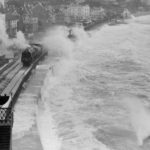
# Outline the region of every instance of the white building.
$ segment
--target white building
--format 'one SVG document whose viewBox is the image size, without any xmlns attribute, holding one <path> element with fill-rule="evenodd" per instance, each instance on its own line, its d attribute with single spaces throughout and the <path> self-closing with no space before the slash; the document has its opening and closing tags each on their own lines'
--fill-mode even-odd
<svg viewBox="0 0 150 150">
<path fill-rule="evenodd" d="M 126 8 L 125 8 L 122 14 L 122 16 L 125 20 L 126 19 L 131 17 L 131 15 L 130 11 Z"/>
<path fill-rule="evenodd" d="M 103 19 L 106 14 L 104 9 L 101 7 L 93 7 L 92 9 L 91 7 L 90 16 L 91 14 L 91 19 L 95 20 L 98 19 Z"/>
<path fill-rule="evenodd" d="M 76 0 L 74 1 L 78 4 L 85 2 L 85 0 Z"/>
<path fill-rule="evenodd" d="M 83 19 L 87 19 L 90 18 L 90 9 L 89 5 L 85 5 L 80 7 L 80 12 L 79 10 L 80 14 L 79 14 Z"/>
<path fill-rule="evenodd" d="M 64 12 L 65 16 L 71 16 L 77 19 L 88 19 L 90 16 L 90 9 L 89 5 L 80 5 L 73 4 L 69 5 L 65 10 L 64 8 Z"/>
</svg>

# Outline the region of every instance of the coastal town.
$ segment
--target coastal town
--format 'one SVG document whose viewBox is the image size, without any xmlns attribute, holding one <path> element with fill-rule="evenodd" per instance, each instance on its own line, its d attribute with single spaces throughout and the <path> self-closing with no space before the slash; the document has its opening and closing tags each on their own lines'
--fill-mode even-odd
<svg viewBox="0 0 150 150">
<path fill-rule="evenodd" d="M 150 46 L 150 0 L 0 0 L 0 150 L 150 150 Z"/>
<path fill-rule="evenodd" d="M 95 0 L 94 1 L 86 0 L 67 1 L 63 0 L 58 1 L 50 0 L 52 1 L 44 0 L 45 1 L 35 0 L 32 1 L 26 0 L 21 1 L 17 0 L 5 0 L 4 7 L 1 4 L 1 12 L 5 14 L 6 18 L 6 28 L 8 35 L 12 38 L 16 36 L 17 31 L 22 31 L 26 36 L 31 35 L 37 32 L 42 31 L 54 25 L 71 25 L 77 23 L 82 23 L 98 22 L 100 23 L 108 21 L 115 18 L 122 18 L 129 17 L 131 13 L 141 12 L 148 11 L 150 6 L 150 4 L 146 5 L 149 2 L 142 0 L 141 2 L 137 1 L 136 7 L 134 4 L 136 2 L 131 2 L 125 3 L 125 1 L 114 0 L 110 1 L 105 0 L 100 2 Z"/>
</svg>

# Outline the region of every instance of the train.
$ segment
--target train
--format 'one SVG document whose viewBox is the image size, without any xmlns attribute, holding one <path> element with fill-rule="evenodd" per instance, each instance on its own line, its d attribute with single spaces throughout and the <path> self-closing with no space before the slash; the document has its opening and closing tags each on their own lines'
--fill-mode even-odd
<svg viewBox="0 0 150 150">
<path fill-rule="evenodd" d="M 22 51 L 21 57 L 21 61 L 24 67 L 28 67 L 37 59 L 42 55 L 47 52 L 44 50 L 42 45 L 37 43 L 30 43 L 28 47 L 23 50 Z"/>
</svg>

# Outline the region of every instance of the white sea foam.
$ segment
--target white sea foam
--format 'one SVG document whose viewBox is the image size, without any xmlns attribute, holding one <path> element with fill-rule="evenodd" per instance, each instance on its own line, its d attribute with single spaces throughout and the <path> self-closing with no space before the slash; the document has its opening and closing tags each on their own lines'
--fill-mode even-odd
<svg viewBox="0 0 150 150">
<path fill-rule="evenodd" d="M 129 97 L 124 98 L 124 101 L 127 105 L 129 109 L 130 115 L 131 123 L 135 131 L 137 137 L 138 143 L 140 146 L 143 145 L 144 140 L 150 136 L 150 112 L 144 105 L 142 101 L 143 100 L 136 97 L 130 96 L 131 97 L 127 96 Z"/>
<path fill-rule="evenodd" d="M 61 143 L 58 137 L 57 136 L 56 131 L 57 131 L 55 126 L 54 123 L 52 116 L 52 113 L 48 110 L 50 109 L 46 107 L 48 106 L 44 106 L 44 110 L 43 108 L 42 110 L 40 105 L 37 109 L 37 124 L 39 132 L 42 145 L 44 150 L 60 150 L 61 144 Z"/>
</svg>

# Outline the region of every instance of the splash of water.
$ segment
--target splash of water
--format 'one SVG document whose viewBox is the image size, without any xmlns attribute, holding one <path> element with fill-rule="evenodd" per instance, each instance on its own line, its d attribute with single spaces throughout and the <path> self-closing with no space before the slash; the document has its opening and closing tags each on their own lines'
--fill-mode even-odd
<svg viewBox="0 0 150 150">
<path fill-rule="evenodd" d="M 66 28 L 59 27 L 55 29 L 57 30 L 50 31 L 42 41 L 44 47 L 48 50 L 50 54 L 59 58 L 59 61 L 55 64 L 47 75 L 46 79 L 45 80 L 44 85 L 41 91 L 41 97 L 37 113 L 37 120 L 38 128 L 40 135 L 40 136 L 44 150 L 50 150 L 48 149 L 55 150 L 60 150 L 61 146 L 61 141 L 58 137 L 55 122 L 53 121 L 52 114 L 49 107 L 48 108 L 49 98 L 49 93 L 48 91 L 55 85 L 61 82 L 61 80 L 70 70 L 74 64 L 73 57 L 73 45 L 71 41 L 67 38 L 67 35 Z M 49 86 L 46 85 L 49 84 Z"/>
<path fill-rule="evenodd" d="M 84 32 L 86 31 L 82 28 L 84 27 L 75 27 L 73 28 L 72 29 L 73 33 L 75 36 L 77 40 L 75 41 L 75 45 L 77 48 L 78 50 L 78 48 L 82 49 L 80 48 L 85 49 L 87 48 L 91 45 L 87 42 L 90 42 L 90 38 L 89 40 L 90 36 L 90 33 Z"/>
<path fill-rule="evenodd" d="M 88 37 L 89 36 L 87 32 L 84 31 L 83 27 L 74 27 L 73 30 L 73 35 L 74 33 L 76 37 L 77 35 L 78 40 L 82 40 L 85 39 L 85 41 Z"/>
<path fill-rule="evenodd" d="M 39 126 L 41 141 L 43 141 L 42 145 L 43 143 L 44 150 L 50 149 L 50 145 L 55 145 L 54 150 L 58 150 L 64 146 L 62 142 L 63 141 L 60 141 L 57 134 L 56 135 L 58 128 L 56 122 L 58 123 L 57 121 L 52 119 L 53 115 L 50 109 L 51 98 L 54 98 L 54 102 L 56 99 L 56 101 L 60 99 L 63 101 L 64 100 L 69 100 L 72 95 L 72 89 L 66 85 L 67 86 L 63 86 L 62 83 L 67 80 L 67 81 L 71 79 L 71 83 L 77 81 L 75 81 L 81 74 L 82 77 L 83 72 L 82 70 L 80 75 L 80 71 L 78 72 L 79 74 L 75 74 L 78 63 L 78 59 L 77 54 L 79 57 L 78 53 L 82 53 L 83 49 L 82 49 L 85 45 L 86 43 L 83 44 L 83 42 L 79 44 L 78 42 L 83 41 L 85 41 L 90 38 L 88 36 L 82 29 L 76 29 L 75 28 L 74 33 L 77 37 L 77 42 L 76 40 L 75 44 L 70 41 L 70 39 L 66 38 L 66 33 L 64 36 L 64 31 L 60 31 L 60 34 L 58 30 L 56 30 L 56 32 L 53 36 L 52 32 L 46 39 L 45 45 L 49 48 L 50 52 L 54 52 L 56 57 L 59 57 L 59 61 L 53 67 L 52 72 L 49 72 L 48 74 L 41 92 L 41 100 L 43 108 L 40 108 L 46 113 L 40 113 L 40 120 L 41 124 L 37 125 Z M 107 147 L 100 142 L 98 143 L 95 139 L 94 141 L 91 132 L 87 135 L 86 134 L 86 130 L 83 134 L 81 131 L 81 138 L 79 135 L 79 138 L 76 142 L 80 145 L 78 141 L 79 140 L 83 145 L 88 145 L 87 148 L 95 146 L 93 143 L 97 144 L 101 149 L 108 149 Z M 49 137 L 48 132 L 51 131 L 52 135 L 50 136 L 54 137 L 52 141 L 52 144 L 46 140 L 44 139 L 49 139 L 52 137 Z M 49 125 L 50 129 L 43 124 L 47 121 L 43 121 L 49 119 L 50 120 Z M 87 136 L 87 142 L 89 140 L 89 144 L 86 144 L 85 140 Z M 70 149 L 77 149 L 74 147 L 70 147 Z M 73 105 L 69 103 L 66 107 L 69 105 Z M 58 42 L 61 45 L 57 45 Z M 79 61 L 80 63 L 80 67 L 81 65 L 81 61 Z M 53 125 L 55 129 L 52 129 Z M 79 133 L 80 131 L 80 127 L 78 131 Z M 80 39 L 81 36 L 84 37 Z M 61 54 L 60 56 L 60 52 L 61 50 Z M 60 135 L 60 131 L 58 131 L 59 133 Z M 51 45 L 49 44 L 52 43 Z M 43 128 L 41 127 L 44 126 Z"/>
<path fill-rule="evenodd" d="M 127 105 L 129 109 L 131 122 L 132 125 L 136 134 L 138 141 L 138 145 L 143 145 L 144 140 L 148 138 L 150 135 L 150 113 L 148 109 L 149 108 L 146 108 L 140 99 L 132 96 L 126 98 L 124 98 L 124 101 Z"/>
<path fill-rule="evenodd" d="M 73 45 L 69 39 L 67 38 L 68 32 L 67 33 L 67 28 L 63 27 L 58 27 L 56 28 L 52 29 L 54 30 L 49 30 L 45 36 L 42 40 L 42 43 L 47 50 L 48 50 L 50 55 L 60 57 L 69 57 L 70 59 L 73 48 Z"/>
<path fill-rule="evenodd" d="M 37 111 L 37 124 L 40 135 L 41 140 L 43 148 L 45 149 L 43 150 L 59 150 L 61 146 L 61 143 L 58 137 L 57 136 L 55 127 L 54 122 L 51 116 L 52 115 L 46 105 L 44 108 L 45 109 L 38 108 Z"/>
</svg>

